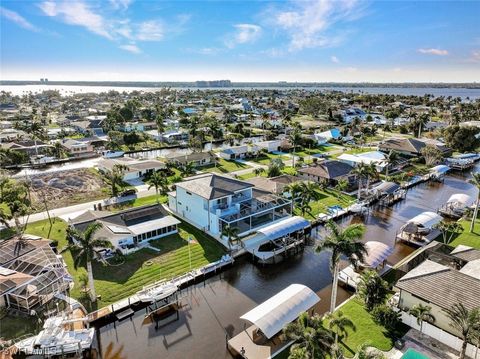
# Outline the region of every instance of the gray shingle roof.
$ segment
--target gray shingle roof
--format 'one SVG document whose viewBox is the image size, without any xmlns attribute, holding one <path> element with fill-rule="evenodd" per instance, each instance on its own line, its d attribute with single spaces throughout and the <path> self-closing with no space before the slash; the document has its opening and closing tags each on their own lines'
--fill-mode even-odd
<svg viewBox="0 0 480 359">
<path fill-rule="evenodd" d="M 353 167 L 346 163 L 334 160 L 328 160 L 313 166 L 308 167 L 299 169 L 298 172 L 312 175 L 324 178 L 333 179 L 344 176 L 348 175 L 353 169 Z"/>
<path fill-rule="evenodd" d="M 480 260 L 480 250 L 468 246 L 462 245 L 458 245 L 450 254 L 456 257 L 469 262 L 469 261 Z"/>
<path fill-rule="evenodd" d="M 254 187 L 254 185 L 246 182 L 215 174 L 203 174 L 205 175 L 194 176 L 176 184 L 177 187 L 183 188 L 188 191 L 206 199 L 210 200 L 231 195 L 238 191 L 249 188 Z"/>
<path fill-rule="evenodd" d="M 480 280 L 446 266 L 427 260 L 408 273 L 397 282 L 396 287 L 412 294 L 426 301 L 445 309 L 449 308 L 458 303 L 462 303 L 466 308 L 470 310 L 479 306 L 480 290 Z"/>
</svg>

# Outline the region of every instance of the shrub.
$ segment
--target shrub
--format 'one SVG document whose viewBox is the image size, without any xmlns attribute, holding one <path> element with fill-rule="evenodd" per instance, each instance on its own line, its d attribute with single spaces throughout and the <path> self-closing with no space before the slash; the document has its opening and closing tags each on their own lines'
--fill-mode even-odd
<svg viewBox="0 0 480 359">
<path fill-rule="evenodd" d="M 390 331 L 394 330 L 395 327 L 399 324 L 400 320 L 400 313 L 396 312 L 390 307 L 386 305 L 380 305 L 375 307 L 372 312 L 372 316 L 375 322 L 383 326 Z"/>
</svg>

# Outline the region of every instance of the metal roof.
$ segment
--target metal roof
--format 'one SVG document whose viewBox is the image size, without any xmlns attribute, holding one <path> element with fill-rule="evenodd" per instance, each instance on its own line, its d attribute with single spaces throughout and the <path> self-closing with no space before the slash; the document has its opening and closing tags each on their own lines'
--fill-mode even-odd
<svg viewBox="0 0 480 359">
<path fill-rule="evenodd" d="M 263 228 L 257 231 L 261 233 L 270 240 L 274 240 L 285 236 L 308 227 L 310 224 L 310 222 L 302 217 L 298 216 L 294 216 L 285 219 L 279 222 Z"/>
<path fill-rule="evenodd" d="M 297 319 L 300 314 L 308 310 L 321 300 L 310 288 L 300 284 L 292 284 L 283 290 L 240 317 L 240 318 L 249 322 L 258 327 L 268 339 L 269 339 L 282 330 L 285 325 Z"/>
</svg>

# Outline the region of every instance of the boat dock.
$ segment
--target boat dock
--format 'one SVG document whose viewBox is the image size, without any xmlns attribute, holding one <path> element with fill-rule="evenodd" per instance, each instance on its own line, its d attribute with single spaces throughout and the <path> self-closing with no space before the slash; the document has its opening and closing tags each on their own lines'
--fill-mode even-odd
<svg viewBox="0 0 480 359">
<path fill-rule="evenodd" d="M 193 270 L 183 275 L 173 278 L 168 281 L 159 281 L 148 285 L 148 289 L 159 289 L 167 283 L 170 285 L 173 284 L 177 286 L 179 290 L 188 286 L 201 280 L 205 280 L 207 276 L 215 274 L 231 264 L 233 264 L 234 260 L 231 256 L 225 254 L 222 259 L 195 270 Z M 135 311 L 134 306 L 140 306 L 142 303 L 142 299 L 139 295 L 140 291 L 133 295 L 111 304 L 96 311 L 89 313 L 87 317 L 90 323 L 103 319 L 112 318 L 116 320 L 121 320 L 133 315 Z M 171 300 L 170 296 L 166 299 Z"/>
<path fill-rule="evenodd" d="M 421 247 L 431 242 L 441 235 L 441 231 L 438 229 L 432 229 L 428 234 L 424 235 L 416 235 L 410 234 L 406 232 L 401 232 L 396 235 L 396 241 L 400 241 L 420 247 Z"/>
</svg>

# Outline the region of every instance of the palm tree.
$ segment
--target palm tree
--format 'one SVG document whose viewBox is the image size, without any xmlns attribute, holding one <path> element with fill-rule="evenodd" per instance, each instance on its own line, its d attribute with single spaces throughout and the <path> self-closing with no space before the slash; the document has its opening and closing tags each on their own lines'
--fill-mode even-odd
<svg viewBox="0 0 480 359">
<path fill-rule="evenodd" d="M 341 193 L 347 189 L 349 184 L 348 180 L 344 179 L 339 179 L 335 187 L 335 190 L 338 192 L 337 197 L 339 199 L 340 199 Z"/>
<path fill-rule="evenodd" d="M 348 333 L 347 329 L 350 329 L 355 332 L 356 331 L 356 327 L 352 321 L 348 318 L 344 316 L 342 311 L 338 311 L 337 315 L 331 314 L 328 316 L 330 320 L 329 323 L 329 328 L 335 332 L 335 343 L 337 346 L 339 336 L 343 338 L 348 338 Z"/>
<path fill-rule="evenodd" d="M 387 297 L 388 293 L 388 283 L 382 279 L 376 271 L 372 270 L 368 270 L 361 275 L 357 290 L 360 298 L 362 298 L 365 304 L 366 310 L 369 311 L 373 310 L 373 308 L 384 303 Z"/>
<path fill-rule="evenodd" d="M 94 283 L 93 271 L 91 262 L 97 253 L 97 248 L 112 248 L 111 242 L 104 238 L 95 238 L 95 233 L 103 227 L 103 224 L 99 222 L 95 222 L 91 224 L 82 232 L 73 229 L 69 231 L 73 238 L 72 242 L 67 245 L 66 250 L 70 250 L 74 258 L 74 264 L 76 268 L 82 263 L 86 263 L 91 300 L 96 302 L 96 295 Z"/>
<path fill-rule="evenodd" d="M 117 197 L 121 189 L 125 187 L 125 182 L 124 184 L 123 177 L 124 173 L 127 168 L 126 166 L 122 165 L 115 164 L 112 169 L 113 170 L 107 171 L 102 173 L 103 179 L 110 188 L 110 192 L 112 197 Z"/>
<path fill-rule="evenodd" d="M 181 173 L 183 177 L 187 177 L 191 175 L 195 174 L 195 163 L 192 161 L 188 162 L 186 162 L 180 169 Z"/>
<path fill-rule="evenodd" d="M 159 203 L 159 194 L 165 195 L 168 191 L 169 190 L 168 183 L 168 179 L 165 173 L 160 171 L 155 171 L 146 182 L 149 184 L 148 190 L 149 189 L 153 187 L 155 188 L 157 203 Z"/>
<path fill-rule="evenodd" d="M 336 304 L 338 282 L 340 257 L 345 257 L 348 262 L 357 267 L 358 263 L 363 262 L 367 252 L 365 244 L 359 241 L 363 236 L 365 232 L 365 227 L 360 224 L 353 224 L 346 227 L 342 228 L 337 225 L 332 221 L 330 221 L 325 225 L 330 232 L 321 244 L 316 249 L 317 252 L 321 252 L 325 250 L 330 250 L 331 254 L 330 269 L 333 275 L 333 284 L 331 298 L 330 312 L 334 311 Z"/>
<path fill-rule="evenodd" d="M 394 151 L 396 150 L 391 150 L 385 157 L 387 164 L 386 162 L 385 173 L 386 171 L 385 176 L 387 179 L 388 181 L 389 169 L 390 165 L 394 163 L 398 160 L 399 156 L 398 152 Z"/>
<path fill-rule="evenodd" d="M 295 128 L 289 135 L 289 139 L 293 147 L 292 160 L 292 167 L 296 168 L 295 167 L 295 152 L 296 148 L 299 144 L 302 138 L 302 136 L 301 129 L 297 128 Z"/>
<path fill-rule="evenodd" d="M 464 359 L 467 346 L 468 342 L 474 339 L 477 333 L 480 329 L 480 307 L 469 310 L 461 303 L 453 305 L 450 309 L 444 309 L 444 311 L 450 319 L 450 326 L 454 329 L 459 332 L 463 341 L 460 355 L 459 359 Z"/>
<path fill-rule="evenodd" d="M 236 227 L 231 227 L 230 225 L 226 225 L 222 227 L 221 236 L 227 238 L 228 247 L 230 252 L 232 251 L 232 246 L 234 242 L 234 241 L 238 241 L 239 236 L 238 235 L 238 228 Z"/>
<path fill-rule="evenodd" d="M 295 342 L 290 349 L 290 354 L 289 358 L 325 358 L 330 353 L 330 349 L 334 343 L 334 339 L 331 332 L 324 327 L 320 316 L 316 315 L 310 317 L 306 312 L 302 312 L 296 321 L 286 325 L 283 330 L 283 335 L 288 339 L 295 341 Z M 303 354 L 303 356 L 299 356 L 299 352 Z"/>
<path fill-rule="evenodd" d="M 363 343 L 357 350 L 357 352 L 353 359 L 385 359 L 385 355 L 381 352 L 375 348 L 369 347 L 368 343 Z"/>
<path fill-rule="evenodd" d="M 374 163 L 370 163 L 370 164 L 365 165 L 365 173 L 367 181 L 366 184 L 366 192 L 368 193 L 370 182 L 371 179 L 374 179 L 378 177 L 378 172 Z"/>
<path fill-rule="evenodd" d="M 431 309 L 433 309 L 429 306 L 420 303 L 415 305 L 409 310 L 409 313 L 417 318 L 417 323 L 420 327 L 420 332 L 422 333 L 423 324 L 425 321 L 429 323 L 433 323 L 435 321 L 435 317 L 431 314 Z"/>
<path fill-rule="evenodd" d="M 357 199 L 360 200 L 361 192 L 363 185 L 363 180 L 368 176 L 368 172 L 369 170 L 366 165 L 362 162 L 361 162 L 352 170 L 352 174 L 356 175 L 356 176 L 358 180 L 358 188 Z"/>
<path fill-rule="evenodd" d="M 476 218 L 477 218 L 479 205 L 480 203 L 480 172 L 475 172 L 477 173 L 472 173 L 472 177 L 469 182 L 477 187 L 478 192 L 477 194 L 477 198 L 475 208 L 470 227 L 470 233 L 473 232 L 474 227 Z"/>
</svg>

